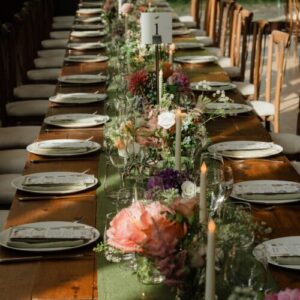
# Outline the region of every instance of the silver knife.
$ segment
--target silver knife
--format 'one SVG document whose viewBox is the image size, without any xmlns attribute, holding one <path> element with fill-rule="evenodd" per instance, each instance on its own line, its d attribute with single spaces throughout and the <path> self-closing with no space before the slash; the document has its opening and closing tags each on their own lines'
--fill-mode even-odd
<svg viewBox="0 0 300 300">
<path fill-rule="evenodd" d="M 64 259 L 74 259 L 78 258 L 91 257 L 91 255 L 83 254 L 72 254 L 68 255 L 62 255 L 44 256 L 34 256 L 22 257 L 4 258 L 0 258 L 0 264 L 3 263 L 14 263 L 34 261 L 45 260 Z"/>
</svg>

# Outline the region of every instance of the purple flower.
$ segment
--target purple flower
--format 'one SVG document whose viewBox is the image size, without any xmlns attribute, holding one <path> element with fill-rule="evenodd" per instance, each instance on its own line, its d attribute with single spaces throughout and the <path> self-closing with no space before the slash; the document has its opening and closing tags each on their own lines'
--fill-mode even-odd
<svg viewBox="0 0 300 300">
<path fill-rule="evenodd" d="M 176 170 L 171 169 L 170 167 L 159 172 L 154 176 L 150 178 L 148 182 L 147 187 L 148 190 L 160 188 L 158 189 L 170 189 L 172 188 L 177 189 L 180 191 L 182 183 L 186 180 L 186 176 L 180 172 Z"/>
<path fill-rule="evenodd" d="M 168 82 L 174 85 L 178 86 L 179 91 L 181 92 L 185 92 L 190 91 L 190 83 L 189 79 L 186 74 L 183 73 L 179 71 L 175 71 L 172 75 L 172 76 L 169 77 Z"/>
</svg>

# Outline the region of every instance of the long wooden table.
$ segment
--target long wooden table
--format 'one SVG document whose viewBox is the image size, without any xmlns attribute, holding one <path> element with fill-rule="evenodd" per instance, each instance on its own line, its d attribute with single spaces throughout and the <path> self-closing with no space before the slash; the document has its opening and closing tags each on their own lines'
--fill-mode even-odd
<svg viewBox="0 0 300 300">
<path fill-rule="evenodd" d="M 68 300 L 75 299 L 97 299 L 97 273 L 94 254 L 91 246 L 67 253 L 83 253 L 87 256 L 79 259 L 61 260 L 57 259 L 42 261 L 4 264 L 0 264 L 0 295 L 1 300 L 54 299 Z M 80 193 L 80 197 L 73 195 L 52 200 L 19 201 L 17 198 L 26 194 L 18 191 L 12 205 L 6 227 L 27 223 L 41 221 L 59 220 L 71 221 L 83 216 L 83 222 L 92 226 L 96 226 L 96 188 Z M 208 132 L 213 142 L 217 142 L 229 140 L 250 140 L 271 141 L 270 137 L 257 118 L 253 113 L 216 120 L 208 124 Z M 263 160 L 250 159 L 242 162 L 235 162 L 227 161 L 233 168 L 235 181 L 255 179 L 279 179 L 300 181 L 299 176 L 291 166 L 285 156 L 278 155 L 269 159 Z M 266 222 L 273 230 L 269 238 L 291 235 L 300 235 L 299 210 L 299 204 L 277 205 L 272 211 L 264 209 L 263 205 L 254 205 L 253 213 L 257 220 Z M 71 161 L 64 160 L 52 162 L 33 163 L 29 160 L 41 158 L 30 153 L 23 174 L 48 171 L 76 171 L 81 172 L 89 168 L 89 173 L 96 176 L 104 170 L 98 170 L 99 153 L 84 156 L 89 159 L 81 160 L 77 158 Z M 101 143 L 103 136 L 102 128 L 97 127 L 79 130 L 67 129 L 57 129 L 53 131 L 46 131 L 53 128 L 44 124 L 37 140 L 42 140 L 58 138 L 75 138 L 86 139 L 92 136 L 94 141 Z M 205 79 L 226 81 L 230 79 L 221 68 L 215 65 L 194 65 L 183 67 L 193 81 Z M 281 287 L 300 287 L 300 272 L 269 266 L 275 279 Z M 77 63 L 65 65 L 62 70 L 62 75 L 73 74 L 96 73 L 107 70 L 107 63 Z M 81 106 L 64 106 L 49 104 L 49 110 L 47 115 L 82 112 L 86 113 L 103 112 L 103 103 Z M 106 91 L 106 85 L 94 85 L 93 86 L 79 87 L 70 86 L 66 87 L 58 86 L 56 92 L 87 92 Z M 0 257 L 11 257 L 28 256 L 24 253 L 10 250 L 0 247 Z M 238 102 L 243 102 L 242 97 L 236 90 L 229 95 Z M 99 39 L 87 39 L 91 42 Z M 88 54 L 97 53 L 89 50 Z M 101 300 L 101 291 L 99 293 Z"/>
</svg>

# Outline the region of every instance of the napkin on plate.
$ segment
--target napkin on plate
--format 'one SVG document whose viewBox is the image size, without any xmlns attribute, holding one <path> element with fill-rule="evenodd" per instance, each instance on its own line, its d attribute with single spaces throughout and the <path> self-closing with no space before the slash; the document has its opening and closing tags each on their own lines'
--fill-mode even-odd
<svg viewBox="0 0 300 300">
<path fill-rule="evenodd" d="M 38 177 L 34 176 L 26 176 L 22 184 L 23 188 L 25 189 L 39 191 L 60 191 L 62 190 L 67 191 L 78 190 L 78 188 L 83 188 L 90 185 L 94 183 L 95 181 L 94 175 L 80 174 L 76 175 L 56 175 L 58 176 L 53 175 L 39 176 Z"/>
<path fill-rule="evenodd" d="M 300 193 L 282 193 L 274 194 L 254 193 L 252 194 L 236 194 L 236 196 L 246 200 L 267 200 L 265 201 L 272 200 L 287 200 L 300 199 Z"/>
<path fill-rule="evenodd" d="M 50 153 L 70 153 L 68 152 L 77 153 L 83 153 L 88 151 L 92 149 L 92 145 L 88 146 L 87 142 L 71 142 L 69 143 L 57 143 L 47 144 L 43 143 L 38 146 L 38 150 L 41 152 Z"/>
<path fill-rule="evenodd" d="M 272 260 L 281 265 L 300 265 L 300 256 L 287 256 L 283 257 L 272 257 Z"/>
<path fill-rule="evenodd" d="M 15 248 L 24 248 L 22 249 L 31 248 L 55 248 L 74 247 L 79 246 L 85 243 L 86 241 L 82 240 L 76 240 L 54 241 L 51 242 L 51 241 L 36 243 L 32 243 L 15 241 L 7 241 L 7 246 Z"/>
<path fill-rule="evenodd" d="M 267 253 L 267 256 L 272 260 L 277 263 L 281 265 L 300 265 L 300 244 L 296 242 L 295 244 L 293 241 L 287 241 L 283 243 L 268 243 L 265 248 Z"/>
</svg>

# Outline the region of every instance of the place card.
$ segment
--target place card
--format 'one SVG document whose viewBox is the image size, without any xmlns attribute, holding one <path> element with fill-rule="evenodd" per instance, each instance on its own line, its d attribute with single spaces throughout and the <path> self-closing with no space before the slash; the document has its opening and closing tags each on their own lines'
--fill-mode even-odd
<svg viewBox="0 0 300 300">
<path fill-rule="evenodd" d="M 49 241 L 70 240 L 75 240 L 80 239 L 89 240 L 93 238 L 93 232 L 92 228 L 90 228 L 83 226 L 77 226 L 71 227 L 73 226 L 59 227 L 28 227 L 24 226 L 24 227 L 19 226 L 15 228 L 12 228 L 10 235 L 10 241 L 20 241 L 39 242 L 45 240 Z"/>
</svg>

